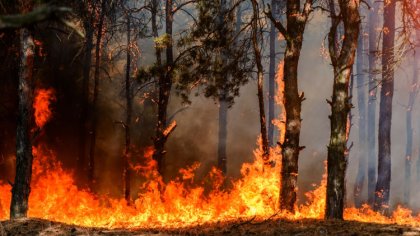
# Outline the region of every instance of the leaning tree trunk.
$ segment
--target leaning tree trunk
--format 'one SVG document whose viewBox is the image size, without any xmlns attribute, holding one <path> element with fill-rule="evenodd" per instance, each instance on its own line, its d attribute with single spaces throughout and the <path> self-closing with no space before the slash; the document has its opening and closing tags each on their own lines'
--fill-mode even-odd
<svg viewBox="0 0 420 236">
<path fill-rule="evenodd" d="M 89 106 L 89 87 L 90 75 L 92 60 L 93 38 L 94 31 L 93 29 L 91 20 L 85 20 L 84 24 L 85 32 L 85 41 L 82 74 L 82 94 L 80 98 L 80 104 L 81 108 L 80 112 L 79 131 L 79 145 L 78 143 L 79 152 L 77 162 L 77 170 L 79 174 L 79 178 L 83 178 L 84 174 L 86 174 L 86 150 L 87 136 L 87 122 Z"/>
<path fill-rule="evenodd" d="M 168 45 L 166 45 L 166 63 L 167 63 L 165 75 L 159 78 L 159 88 L 158 111 L 158 118 L 156 130 L 156 137 L 154 143 L 155 151 L 153 155 L 154 160 L 158 163 L 158 171 L 162 177 L 163 176 L 165 167 L 165 161 L 164 157 L 165 151 L 165 145 L 169 134 L 166 134 L 165 130 L 167 127 L 167 111 L 170 95 L 172 84 L 172 73 L 174 60 L 173 57 L 173 44 L 172 39 L 173 17 L 173 0 L 166 0 L 166 34 L 169 39 Z"/>
<path fill-rule="evenodd" d="M 130 48 L 131 40 L 131 21 L 129 13 L 127 13 L 127 34 L 126 57 L 126 66 L 125 85 L 126 107 L 126 119 L 124 127 L 125 127 L 125 140 L 124 163 L 123 177 L 124 189 L 124 196 L 127 202 L 130 203 L 131 190 L 130 186 L 131 180 L 131 173 L 130 160 L 131 150 L 130 152 L 131 144 L 131 135 L 130 128 L 131 130 L 132 110 L 132 106 L 131 83 L 130 79 L 131 65 L 131 46 Z"/>
<path fill-rule="evenodd" d="M 263 153 L 263 160 L 268 164 L 269 156 L 269 150 L 267 132 L 266 120 L 264 108 L 264 95 L 263 90 L 264 72 L 262 62 L 261 51 L 259 45 L 259 38 L 260 40 L 259 33 L 260 32 L 259 25 L 259 13 L 258 4 L 256 1 L 252 1 L 253 9 L 253 18 L 251 26 L 252 26 L 252 41 L 254 52 L 255 60 L 257 68 L 257 90 L 259 105 L 260 130 L 261 138 L 261 142 Z"/>
<path fill-rule="evenodd" d="M 390 2 L 384 6 L 384 21 L 383 28 L 388 30 L 383 34 L 382 55 L 382 82 L 380 106 L 379 117 L 378 144 L 378 176 L 375 191 L 375 196 L 374 209 L 383 213 L 387 213 L 389 208 L 390 187 L 391 177 L 391 130 L 392 108 L 392 104 L 394 88 L 394 50 L 395 28 L 395 14 L 396 0 L 390 0 Z"/>
<path fill-rule="evenodd" d="M 349 84 L 358 40 L 360 23 L 359 10 L 359 1 L 338 0 L 344 28 L 344 35 L 341 49 L 338 54 L 336 49 L 337 41 L 336 37 L 337 33 L 337 28 L 340 22 L 335 15 L 331 17 L 332 21 L 332 25 L 328 36 L 330 57 L 334 68 L 334 77 L 332 101 L 330 102 L 332 114 L 330 115 L 331 129 L 330 140 L 328 148 L 328 159 L 327 170 L 328 174 L 327 181 L 327 191 L 325 219 L 343 219 L 343 215 L 345 194 L 345 177 L 347 162 L 347 131 L 347 119 L 352 105 L 349 101 Z"/>
<path fill-rule="evenodd" d="M 368 158 L 368 204 L 373 207 L 374 202 L 376 179 L 377 170 L 376 147 L 376 120 L 377 88 L 378 84 L 376 80 L 376 76 L 378 69 L 379 54 L 378 51 L 378 36 L 377 29 L 379 26 L 379 16 L 380 2 L 372 0 L 371 5 L 373 9 L 369 11 L 369 55 L 369 72 L 368 101 L 367 124 L 367 130 Z"/>
<path fill-rule="evenodd" d="M 35 47 L 32 32 L 26 28 L 20 29 L 20 57 L 19 74 L 18 97 L 18 112 L 16 142 L 16 170 L 15 179 L 12 190 L 12 196 L 10 210 L 10 218 L 13 219 L 27 216 L 28 208 L 28 201 L 30 192 L 30 188 L 32 169 L 32 161 L 33 159 L 32 152 L 31 133 L 33 109 L 33 79 L 34 53 Z"/>
<path fill-rule="evenodd" d="M 106 0 L 102 0 L 101 7 L 99 22 L 97 28 L 97 33 L 95 54 L 95 58 L 94 81 L 94 87 L 92 105 L 92 111 L 91 109 L 92 118 L 90 135 L 90 142 L 88 170 L 88 178 L 89 184 L 93 187 L 95 176 L 95 152 L 96 148 L 97 128 L 97 119 L 98 121 L 97 112 L 98 101 L 99 89 L 99 83 L 100 73 L 101 59 L 102 43 L 103 29 L 105 14 Z"/>
<path fill-rule="evenodd" d="M 362 207 L 363 199 L 361 195 L 363 188 L 365 180 L 366 174 L 366 160 L 367 162 L 366 153 L 366 114 L 366 91 L 365 87 L 366 83 L 364 71 L 365 63 L 364 58 L 365 60 L 364 44 L 363 33 L 360 33 L 358 42 L 357 51 L 357 66 L 356 70 L 358 103 L 359 117 L 358 121 L 359 125 L 358 138 L 359 138 L 358 143 L 358 167 L 356 180 L 354 190 L 354 199 L 356 207 Z M 363 32 L 362 25 L 360 32 Z"/>
</svg>

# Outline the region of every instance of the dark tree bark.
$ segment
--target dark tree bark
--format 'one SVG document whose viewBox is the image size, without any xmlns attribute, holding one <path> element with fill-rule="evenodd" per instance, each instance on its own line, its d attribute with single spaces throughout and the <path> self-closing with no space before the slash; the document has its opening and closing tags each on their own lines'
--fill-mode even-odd
<svg viewBox="0 0 420 236">
<path fill-rule="evenodd" d="M 307 0 L 304 5 L 301 12 L 301 5 L 299 0 L 287 0 L 286 5 L 286 17 L 287 25 L 285 28 L 281 22 L 276 20 L 270 12 L 266 14 L 286 40 L 286 48 L 284 56 L 284 89 L 283 98 L 286 117 L 285 126 L 286 128 L 284 142 L 280 145 L 282 149 L 281 187 L 280 188 L 280 209 L 292 212 L 295 211 L 298 170 L 298 161 L 299 153 L 303 147 L 299 146 L 301 123 L 301 105 L 304 98 L 304 94 L 299 94 L 298 87 L 298 65 L 303 39 L 303 35 L 307 20 L 312 8 L 312 0 Z"/>
<path fill-rule="evenodd" d="M 131 21 L 129 13 L 127 13 L 127 34 L 126 57 L 126 64 L 125 85 L 126 107 L 126 119 L 124 127 L 125 127 L 125 140 L 124 163 L 123 177 L 124 187 L 124 197 L 129 204 L 131 200 L 131 190 L 130 186 L 131 180 L 131 169 L 130 165 L 131 147 L 131 132 L 130 132 L 132 117 L 132 100 L 130 75 L 131 69 L 131 46 L 130 48 L 131 40 Z"/>
<path fill-rule="evenodd" d="M 84 178 L 81 176 L 85 176 L 86 172 L 86 145 L 88 141 L 87 138 L 87 123 L 89 104 L 89 88 L 90 74 L 92 62 L 92 56 L 93 42 L 94 30 L 92 26 L 92 20 L 90 16 L 86 16 L 87 19 L 84 20 L 84 26 L 86 34 L 84 50 L 83 64 L 82 73 L 82 94 L 80 98 L 81 112 L 80 110 L 79 133 L 79 144 L 78 142 L 79 153 L 77 161 L 79 176 L 79 178 Z"/>
<path fill-rule="evenodd" d="M 33 110 L 32 106 L 33 102 L 33 77 L 34 55 L 35 46 L 31 30 L 24 28 L 20 30 L 20 58 L 19 73 L 18 96 L 18 115 L 17 122 L 16 145 L 16 170 L 15 179 L 12 190 L 12 196 L 10 210 L 10 218 L 12 219 L 26 217 L 28 210 L 28 200 L 31 189 L 30 188 L 32 169 L 32 163 L 33 159 L 32 152 L 31 134 Z"/>
<path fill-rule="evenodd" d="M 153 155 L 154 160 L 156 160 L 158 164 L 158 169 L 159 173 L 163 176 L 165 168 L 165 161 L 164 157 L 165 151 L 165 145 L 169 134 L 165 134 L 165 130 L 167 127 L 167 109 L 169 101 L 171 91 L 172 83 L 172 73 L 174 60 L 173 55 L 172 29 L 173 27 L 173 0 L 166 0 L 166 5 L 165 9 L 166 13 L 166 35 L 168 38 L 168 45 L 166 45 L 166 70 L 165 76 L 159 77 L 159 88 L 158 111 L 158 120 L 156 130 L 156 137 L 154 143 L 155 151 Z"/>
<path fill-rule="evenodd" d="M 96 149 L 97 127 L 97 119 L 98 119 L 96 110 L 98 105 L 99 85 L 100 71 L 101 63 L 102 41 L 104 20 L 105 16 L 105 11 L 107 0 L 101 0 L 101 7 L 98 25 L 97 26 L 97 32 L 95 54 L 95 58 L 94 81 L 94 87 L 92 104 L 91 115 L 92 113 L 92 118 L 90 134 L 89 163 L 88 166 L 88 177 L 89 183 L 92 188 L 95 181 L 95 153 Z"/>
<path fill-rule="evenodd" d="M 379 56 L 378 49 L 378 42 L 379 38 L 378 36 L 377 29 L 379 26 L 379 16 L 380 2 L 371 0 L 370 4 L 373 8 L 369 13 L 369 64 L 369 71 L 368 102 L 367 127 L 368 159 L 368 204 L 373 207 L 375 192 L 376 178 L 377 170 L 376 147 L 376 108 L 377 100 L 376 96 L 377 92 L 377 85 L 376 76 L 378 69 Z"/>
<path fill-rule="evenodd" d="M 326 210 L 325 215 L 325 219 L 343 219 L 343 215 L 345 194 L 345 175 L 347 163 L 347 144 L 348 130 L 347 121 L 351 106 L 349 99 L 349 84 L 358 40 L 360 23 L 359 10 L 359 1 L 338 0 L 341 17 L 340 20 L 337 15 L 331 14 L 332 24 L 328 37 L 330 57 L 334 70 L 334 79 L 332 101 L 329 102 L 331 106 L 332 115 L 330 116 L 331 128 L 330 142 L 328 148 L 328 166 Z M 341 50 L 337 54 L 337 28 L 341 20 L 343 22 L 344 30 L 344 35 Z"/>
<path fill-rule="evenodd" d="M 395 28 L 395 14 L 396 0 L 390 0 L 390 2 L 384 6 L 384 21 L 383 28 L 387 29 L 383 34 L 382 55 L 382 80 L 381 95 L 379 115 L 378 146 L 378 176 L 375 191 L 375 196 L 374 209 L 383 213 L 388 213 L 389 205 L 391 174 L 391 130 L 392 108 L 392 104 L 394 88 L 394 50 Z"/>
<path fill-rule="evenodd" d="M 259 15 L 259 11 L 258 2 L 255 0 L 252 1 L 253 10 L 252 31 L 251 35 L 254 52 L 255 60 L 257 68 L 257 90 L 259 105 L 260 130 L 262 144 L 263 156 L 263 160 L 268 163 L 269 159 L 269 149 L 267 131 L 266 120 L 264 108 L 264 95 L 263 91 L 264 71 L 262 63 L 261 50 L 259 46 L 259 40 L 261 39 L 259 21 L 260 16 Z"/>
<path fill-rule="evenodd" d="M 367 161 L 366 150 L 366 142 L 367 144 L 366 133 L 367 135 L 366 126 L 366 78 L 364 70 L 365 66 L 365 53 L 364 44 L 363 27 L 361 26 L 358 42 L 357 51 L 357 66 L 356 70 L 357 84 L 358 106 L 359 114 L 358 121 L 359 125 L 358 136 L 358 167 L 355 185 L 354 190 L 354 199 L 356 207 L 361 207 L 363 202 L 363 198 L 361 195 L 363 188 L 366 176 L 366 165 Z"/>
<path fill-rule="evenodd" d="M 275 79 L 276 57 L 276 29 L 272 21 L 270 25 L 269 54 L 269 66 L 268 85 L 269 89 L 268 106 L 268 137 L 269 147 L 273 147 L 274 143 L 275 129 L 273 122 L 272 122 L 275 118 L 275 95 L 276 97 L 275 90 Z M 277 9 L 277 0 L 271 0 L 271 4 L 272 8 Z M 277 18 L 277 12 L 275 12 L 273 17 Z"/>
</svg>

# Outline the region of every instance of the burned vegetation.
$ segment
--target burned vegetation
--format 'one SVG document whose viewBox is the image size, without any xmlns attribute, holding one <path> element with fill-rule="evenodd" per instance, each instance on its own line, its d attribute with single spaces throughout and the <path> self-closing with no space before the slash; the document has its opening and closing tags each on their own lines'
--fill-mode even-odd
<svg viewBox="0 0 420 236">
<path fill-rule="evenodd" d="M 270 235 L 348 235 L 373 234 L 418 235 L 420 201 L 420 121 L 417 106 L 420 32 L 419 3 L 411 0 L 381 2 L 352 0 L 270 0 L 137 0 L 86 0 L 70 1 L 0 0 L 0 135 L 0 235 L 95 235 L 182 234 L 217 235 L 221 234 Z"/>
</svg>

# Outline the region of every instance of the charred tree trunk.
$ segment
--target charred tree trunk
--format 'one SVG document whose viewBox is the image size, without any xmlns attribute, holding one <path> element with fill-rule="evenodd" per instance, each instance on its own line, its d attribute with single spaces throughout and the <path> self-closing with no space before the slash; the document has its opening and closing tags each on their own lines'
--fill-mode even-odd
<svg viewBox="0 0 420 236">
<path fill-rule="evenodd" d="M 264 72 L 263 68 L 262 63 L 261 51 L 259 45 L 259 38 L 260 40 L 259 33 L 260 30 L 259 25 L 259 10 L 257 1 L 252 1 L 253 9 L 253 18 L 251 26 L 252 26 L 252 41 L 254 52 L 255 60 L 257 68 L 257 89 L 259 105 L 260 130 L 262 145 L 263 155 L 263 159 L 268 165 L 269 157 L 269 151 L 267 131 L 266 120 L 264 108 L 264 99 L 263 88 Z"/>
<path fill-rule="evenodd" d="M 97 28 L 97 32 L 95 54 L 95 58 L 94 81 L 94 87 L 92 105 L 92 111 L 91 109 L 92 118 L 90 135 L 90 142 L 88 172 L 88 176 L 89 184 L 93 187 L 95 176 L 95 152 L 96 148 L 97 128 L 97 112 L 99 89 L 99 81 L 100 75 L 101 57 L 102 45 L 103 27 L 105 15 L 106 0 L 102 0 L 101 5 L 100 16 Z"/>
<path fill-rule="evenodd" d="M 369 13 L 369 72 L 368 101 L 367 124 L 367 129 L 368 159 L 368 205 L 373 206 L 374 202 L 376 179 L 377 170 L 376 147 L 376 108 L 377 100 L 376 96 L 377 92 L 377 85 L 376 76 L 378 69 L 377 67 L 379 59 L 378 54 L 378 39 L 377 29 L 379 26 L 379 13 L 380 3 L 376 1 L 371 1 L 371 5 L 373 8 Z"/>
<path fill-rule="evenodd" d="M 94 31 L 92 25 L 91 27 L 92 21 L 90 20 L 85 20 L 84 25 L 85 30 L 86 34 L 84 50 L 83 64 L 82 73 L 82 93 L 80 102 L 81 106 L 79 126 L 79 145 L 78 143 L 79 153 L 77 163 L 78 170 L 80 179 L 86 174 L 86 155 L 87 131 L 87 123 L 89 104 L 89 87 L 90 75 L 92 60 L 93 38 Z"/>
<path fill-rule="evenodd" d="M 344 28 L 344 35 L 341 50 L 337 53 L 336 48 L 337 42 L 336 38 L 337 32 L 337 28 L 340 22 L 336 15 L 331 15 L 332 25 L 328 36 L 329 42 L 329 50 L 332 63 L 334 70 L 334 79 L 332 101 L 330 102 L 332 114 L 330 115 L 331 129 L 330 142 L 328 148 L 328 166 L 326 210 L 325 215 L 325 219 L 343 219 L 343 215 L 345 194 L 345 175 L 347 163 L 347 139 L 348 135 L 347 122 L 348 117 L 351 107 L 349 100 L 349 84 L 358 40 L 360 23 L 359 10 L 359 1 L 338 0 Z"/>
<path fill-rule="evenodd" d="M 32 152 L 31 134 L 33 109 L 33 79 L 34 53 L 35 47 L 32 32 L 26 28 L 20 29 L 20 57 L 19 74 L 18 97 L 18 111 L 16 141 L 16 170 L 15 179 L 12 190 L 12 196 L 10 210 L 10 218 L 13 219 L 27 216 L 29 195 L 31 190 L 30 187 L 32 171 L 32 163 L 33 159 Z"/>
<path fill-rule="evenodd" d="M 131 21 L 129 13 L 127 13 L 127 36 L 126 59 L 126 64 L 125 85 L 126 107 L 125 133 L 125 141 L 124 164 L 123 176 L 124 188 L 124 195 L 127 202 L 130 203 L 131 199 L 131 190 L 130 186 L 131 180 L 131 175 L 130 158 L 131 154 L 130 150 L 131 146 L 131 132 L 130 132 L 132 116 L 132 104 L 131 83 L 130 79 L 131 65 L 131 46 L 130 48 L 131 40 Z"/>
<path fill-rule="evenodd" d="M 275 78 L 276 56 L 276 29 L 272 21 L 270 25 L 269 58 L 269 66 L 268 85 L 269 89 L 268 108 L 268 137 L 269 147 L 273 147 L 274 143 L 275 129 L 273 122 L 275 118 L 275 95 L 276 97 L 275 90 Z M 275 0 L 271 0 L 271 5 L 274 9 L 278 9 L 276 5 L 277 1 Z M 277 13 L 276 11 L 274 17 L 277 18 Z"/>
<path fill-rule="evenodd" d="M 366 164 L 367 160 L 366 155 L 366 100 L 366 91 L 365 86 L 366 82 L 364 69 L 365 63 L 365 58 L 363 32 L 362 25 L 361 27 L 357 49 L 357 74 L 356 72 L 357 82 L 358 108 L 359 112 L 358 123 L 359 123 L 358 140 L 359 149 L 358 154 L 358 167 L 356 181 L 354 189 L 354 199 L 356 207 L 362 207 L 363 199 L 361 195 L 363 188 L 366 176 Z"/>
<path fill-rule="evenodd" d="M 173 26 L 173 0 L 166 0 L 166 8 L 165 6 L 166 14 L 166 34 L 168 38 L 168 45 L 166 45 L 166 61 L 167 65 L 166 68 L 165 75 L 159 78 L 159 88 L 158 111 L 158 120 L 156 130 L 156 137 L 154 143 L 155 151 L 153 155 L 154 160 L 156 160 L 158 164 L 158 169 L 159 173 L 163 176 L 165 167 L 165 162 L 164 158 L 165 150 L 165 145 L 169 134 L 165 134 L 165 130 L 167 127 L 167 109 L 169 101 L 172 84 L 172 73 L 174 60 L 173 57 L 172 28 Z"/>
<path fill-rule="evenodd" d="M 392 104 L 394 88 L 394 50 L 395 28 L 395 14 L 396 0 L 390 0 L 390 2 L 384 6 L 384 21 L 383 28 L 388 30 L 383 34 L 382 55 L 382 80 L 381 95 L 379 117 L 378 144 L 378 176 L 375 191 L 375 198 L 374 209 L 383 213 L 387 212 L 389 208 L 390 187 L 391 177 L 391 130 L 392 108 Z"/>
<path fill-rule="evenodd" d="M 284 91 L 283 95 L 284 107 L 286 115 L 285 128 L 286 126 L 284 142 L 280 145 L 282 149 L 281 183 L 280 192 L 280 209 L 292 212 L 295 211 L 298 170 L 298 161 L 299 153 L 303 147 L 299 146 L 301 123 L 301 105 L 304 98 L 304 94 L 299 95 L 298 86 L 298 65 L 303 39 L 303 35 L 307 20 L 312 8 L 312 0 L 306 0 L 301 13 L 300 0 L 288 0 L 286 3 L 286 13 L 287 25 L 285 28 L 280 21 L 276 20 L 270 12 L 266 14 L 286 40 L 286 48 L 284 56 Z"/>
</svg>

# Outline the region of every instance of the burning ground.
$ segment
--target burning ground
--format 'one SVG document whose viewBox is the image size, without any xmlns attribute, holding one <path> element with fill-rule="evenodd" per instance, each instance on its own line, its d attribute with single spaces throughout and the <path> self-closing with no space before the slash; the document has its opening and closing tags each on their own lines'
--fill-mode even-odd
<svg viewBox="0 0 420 236">
<path fill-rule="evenodd" d="M 174 229 L 168 228 L 140 229 L 117 229 L 91 228 L 76 226 L 36 219 L 25 219 L 2 222 L 0 226 L 0 235 L 33 235 L 37 234 L 42 235 L 171 235 L 175 234 L 180 235 L 408 235 L 420 235 L 420 229 L 412 227 L 389 224 L 364 223 L 353 221 L 332 221 L 310 220 L 311 219 L 292 221 L 273 218 L 261 221 L 253 219 L 243 220 L 239 220 L 232 222 L 215 223 Z"/>
</svg>

